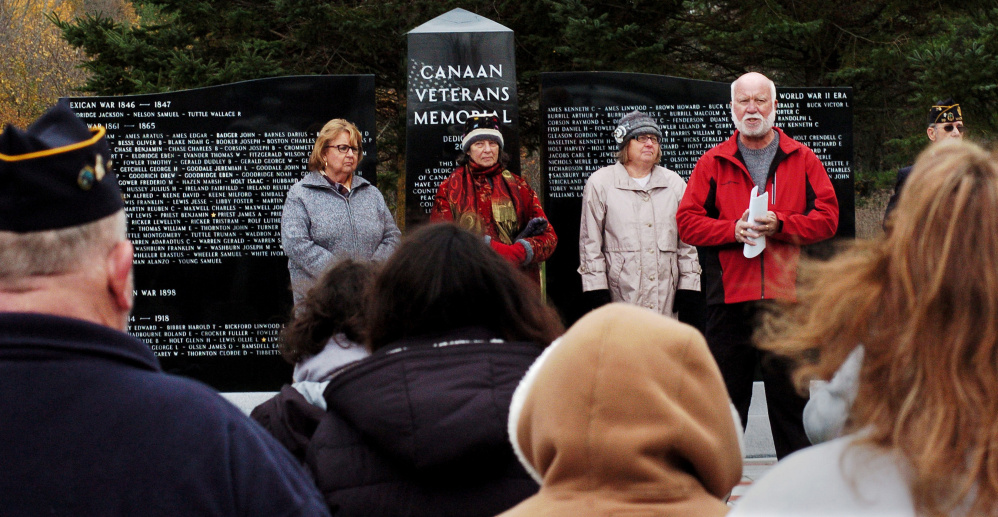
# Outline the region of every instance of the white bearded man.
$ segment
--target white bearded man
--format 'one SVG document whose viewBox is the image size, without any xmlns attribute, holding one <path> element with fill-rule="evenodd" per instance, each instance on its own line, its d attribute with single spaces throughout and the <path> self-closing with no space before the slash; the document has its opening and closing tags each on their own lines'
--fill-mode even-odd
<svg viewBox="0 0 998 517">
<path fill-rule="evenodd" d="M 809 444 L 801 422 L 805 400 L 796 393 L 783 362 L 758 350 L 750 340 L 760 312 L 770 300 L 794 300 L 799 246 L 826 240 L 836 233 L 838 222 L 838 205 L 829 176 L 815 153 L 774 126 L 777 102 L 775 84 L 760 73 L 747 73 L 732 83 L 731 111 L 736 130 L 730 138 L 705 153 L 695 166 L 676 216 L 681 240 L 697 247 L 702 270 L 701 279 L 707 302 L 706 338 L 742 422 L 746 423 L 756 365 L 761 365 L 777 457 L 783 457 Z M 749 200 L 754 187 L 766 195 L 766 210 L 752 221 L 748 217 Z M 764 251 L 748 259 L 742 248 L 756 246 L 759 237 L 766 237 Z"/>
</svg>

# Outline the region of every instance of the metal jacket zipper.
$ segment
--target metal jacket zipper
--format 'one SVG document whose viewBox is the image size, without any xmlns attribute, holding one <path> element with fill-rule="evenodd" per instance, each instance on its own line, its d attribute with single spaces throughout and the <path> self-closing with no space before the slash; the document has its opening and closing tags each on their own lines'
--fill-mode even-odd
<svg viewBox="0 0 998 517">
<path fill-rule="evenodd" d="M 764 262 L 765 252 L 764 252 L 759 255 L 760 261 L 760 270 L 761 276 L 760 280 L 761 288 L 760 287 L 761 294 L 760 299 L 765 299 L 765 260 Z M 770 205 L 775 205 L 775 170 L 774 172 L 772 181 L 770 185 Z"/>
</svg>

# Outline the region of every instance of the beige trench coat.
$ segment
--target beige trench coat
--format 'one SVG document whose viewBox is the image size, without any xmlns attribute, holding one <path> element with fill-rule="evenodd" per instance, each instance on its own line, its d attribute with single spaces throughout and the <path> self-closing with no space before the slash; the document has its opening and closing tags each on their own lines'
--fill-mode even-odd
<svg viewBox="0 0 998 517">
<path fill-rule="evenodd" d="M 580 227 L 580 266 L 578 270 L 582 278 L 583 291 L 608 289 L 613 300 L 639 305 L 672 317 L 676 289 L 700 291 L 700 268 L 695 247 L 686 244 L 679 240 L 676 219 L 676 211 L 686 189 L 686 183 L 678 174 L 660 166 L 655 167 L 646 186 L 642 188 L 628 174 L 620 162 L 593 172 L 587 182 L 583 194 L 583 209 Z"/>
</svg>

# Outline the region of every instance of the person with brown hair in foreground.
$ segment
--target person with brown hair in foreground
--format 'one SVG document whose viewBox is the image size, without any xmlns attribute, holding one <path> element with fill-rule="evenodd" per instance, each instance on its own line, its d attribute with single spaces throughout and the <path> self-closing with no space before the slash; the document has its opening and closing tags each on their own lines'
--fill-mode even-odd
<svg viewBox="0 0 998 517">
<path fill-rule="evenodd" d="M 720 516 L 729 511 L 723 500 L 741 478 L 742 456 L 739 444 L 741 429 L 721 375 L 702 336 L 692 327 L 647 309 L 616 302 L 594 311 L 577 322 L 535 362 L 515 392 L 510 412 L 509 433 L 521 462 L 541 485 L 541 492 L 505 513 L 501 517 L 607 515 Z"/>
<path fill-rule="evenodd" d="M 516 461 L 505 432 L 511 394 L 533 360 L 564 330 L 554 310 L 542 301 L 536 286 L 478 236 L 453 224 L 428 224 L 411 232 L 377 275 L 368 294 L 367 336 L 372 355 L 335 371 L 324 393 L 328 409 L 307 447 L 306 462 L 333 513 L 339 516 L 475 517 L 495 515 L 536 492 L 537 485 Z"/>
<path fill-rule="evenodd" d="M 304 462 L 305 449 L 326 409 L 323 393 L 334 372 L 345 364 L 367 357 L 370 353 L 364 345 L 366 301 L 364 293 L 375 275 L 376 265 L 369 262 L 346 259 L 326 270 L 292 311 L 291 320 L 280 333 L 280 347 L 283 359 L 294 366 L 291 384 L 284 384 L 278 394 L 254 408 L 250 416 L 266 429 L 300 461 Z"/>
<path fill-rule="evenodd" d="M 998 432 L 998 203 L 998 157 L 973 144 L 951 141 L 935 144 L 921 154 L 881 240 L 860 242 L 827 263 L 810 264 L 803 272 L 798 304 L 787 306 L 757 337 L 758 344 L 802 363 L 794 375 L 800 387 L 813 378 L 829 378 L 859 344 L 864 347 L 856 395 L 846 426 L 847 436 L 806 449 L 782 461 L 740 499 L 731 515 L 993 515 L 998 507 L 998 464 L 995 454 Z"/>
<path fill-rule="evenodd" d="M 281 332 L 281 353 L 284 359 L 294 366 L 293 381 L 298 382 L 323 382 L 337 367 L 366 357 L 369 353 L 363 345 L 365 328 L 365 291 L 375 275 L 376 267 L 372 263 L 347 259 L 328 269 L 312 287 L 299 305 L 292 312 L 292 319 Z"/>
</svg>

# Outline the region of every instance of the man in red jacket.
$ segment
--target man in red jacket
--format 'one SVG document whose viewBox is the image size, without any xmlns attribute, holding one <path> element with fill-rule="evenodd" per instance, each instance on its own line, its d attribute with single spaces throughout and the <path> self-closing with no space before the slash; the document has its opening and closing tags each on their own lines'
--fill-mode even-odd
<svg viewBox="0 0 998 517">
<path fill-rule="evenodd" d="M 796 273 L 800 246 L 826 240 L 835 234 L 838 222 L 838 205 L 828 174 L 815 153 L 774 126 L 777 102 L 774 82 L 759 73 L 747 73 L 732 83 L 732 118 L 737 129 L 732 137 L 708 151 L 697 163 L 677 213 L 680 239 L 698 247 L 707 301 L 706 339 L 724 377 L 730 395 L 745 425 L 751 398 L 754 371 L 763 354 L 752 345 L 751 337 L 760 307 L 769 299 L 794 300 Z M 781 458 L 809 444 L 802 426 L 802 411 L 806 402 L 794 389 L 784 363 L 772 356 L 761 363 L 777 456 Z M 767 196 L 767 211 L 750 222 L 747 211 L 753 186 Z M 765 250 L 752 258 L 746 258 L 743 247 L 759 245 L 755 240 L 765 236 Z"/>
</svg>

